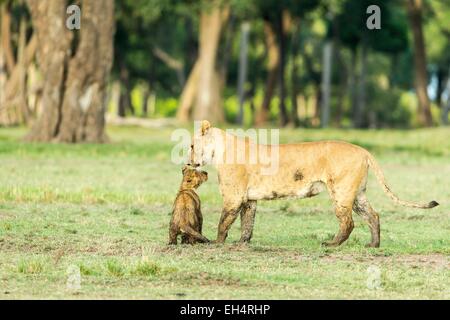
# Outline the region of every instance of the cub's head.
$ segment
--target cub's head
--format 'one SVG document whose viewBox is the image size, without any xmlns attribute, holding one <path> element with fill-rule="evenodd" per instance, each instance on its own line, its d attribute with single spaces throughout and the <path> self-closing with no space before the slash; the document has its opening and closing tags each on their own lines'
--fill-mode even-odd
<svg viewBox="0 0 450 320">
<path fill-rule="evenodd" d="M 213 129 L 208 121 L 204 120 L 201 124 L 200 130 L 194 133 L 191 144 L 189 154 L 189 164 L 194 167 L 197 167 L 212 163 L 214 157 L 215 143 L 214 137 L 212 133 Z"/>
<path fill-rule="evenodd" d="M 203 182 L 207 181 L 208 177 L 208 176 L 207 172 L 197 170 L 189 166 L 184 166 L 182 170 L 183 176 L 183 178 L 181 188 L 184 189 L 195 189 L 199 187 Z"/>
</svg>

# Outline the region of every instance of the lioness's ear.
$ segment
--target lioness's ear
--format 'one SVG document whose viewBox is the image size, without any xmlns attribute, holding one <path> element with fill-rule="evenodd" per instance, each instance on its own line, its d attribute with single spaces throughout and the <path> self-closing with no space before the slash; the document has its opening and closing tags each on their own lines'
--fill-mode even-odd
<svg viewBox="0 0 450 320">
<path fill-rule="evenodd" d="M 208 133 L 208 131 L 211 127 L 211 125 L 209 121 L 205 120 L 203 120 L 202 123 L 201 130 L 201 134 L 204 135 Z"/>
<path fill-rule="evenodd" d="M 202 173 L 203 179 L 204 182 L 208 180 L 208 173 L 204 171 L 200 172 Z"/>
</svg>

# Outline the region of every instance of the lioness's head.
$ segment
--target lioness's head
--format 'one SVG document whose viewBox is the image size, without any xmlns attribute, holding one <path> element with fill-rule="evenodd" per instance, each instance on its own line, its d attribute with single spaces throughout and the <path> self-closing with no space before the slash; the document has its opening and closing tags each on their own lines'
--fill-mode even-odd
<svg viewBox="0 0 450 320">
<path fill-rule="evenodd" d="M 212 163 L 214 158 L 215 145 L 215 141 L 210 123 L 205 119 L 201 124 L 200 130 L 194 133 L 190 148 L 189 164 L 195 167 L 197 167 Z"/>
<path fill-rule="evenodd" d="M 181 184 L 181 189 L 195 189 L 199 187 L 202 183 L 207 181 L 208 177 L 208 176 L 207 172 L 197 170 L 189 166 L 184 166 L 182 170 L 183 175 L 182 186 Z"/>
</svg>

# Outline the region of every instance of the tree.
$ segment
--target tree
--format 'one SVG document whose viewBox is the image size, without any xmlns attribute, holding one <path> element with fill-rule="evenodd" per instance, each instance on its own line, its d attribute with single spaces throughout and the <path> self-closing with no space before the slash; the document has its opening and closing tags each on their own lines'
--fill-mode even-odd
<svg viewBox="0 0 450 320">
<path fill-rule="evenodd" d="M 220 79 L 216 65 L 217 55 L 223 22 L 228 18 L 229 8 L 222 9 L 219 7 L 213 7 L 215 8 L 202 10 L 200 19 L 199 34 L 199 55 L 197 63 L 199 64 L 199 74 L 196 101 L 193 111 L 193 120 L 209 119 L 213 122 L 223 122 L 224 116 L 222 105 L 222 100 Z"/>
<path fill-rule="evenodd" d="M 278 85 L 279 91 L 279 103 L 280 123 L 283 127 L 290 121 L 285 102 L 287 90 L 285 82 L 285 78 L 288 47 L 288 40 L 292 27 L 292 20 L 303 17 L 306 13 L 314 9 L 319 4 L 319 0 L 305 0 L 301 1 L 289 0 L 258 0 L 257 2 L 260 14 L 263 18 L 265 26 L 264 27 L 266 41 L 268 61 L 267 67 L 268 71 L 265 91 L 263 103 L 256 118 L 256 124 L 261 125 L 268 120 L 270 104 L 276 85 Z"/>
<path fill-rule="evenodd" d="M 425 43 L 422 26 L 422 11 L 423 7 L 422 0 L 407 0 L 407 8 L 414 41 L 414 58 L 415 80 L 415 86 L 419 104 L 419 121 L 422 126 L 432 126 L 432 118 L 429 99 L 427 91 L 428 80 L 427 67 L 427 62 L 425 48 Z"/>
<path fill-rule="evenodd" d="M 291 60 L 292 62 L 291 77 L 290 81 L 291 85 L 291 107 L 292 105 L 291 114 L 291 119 L 290 117 L 291 124 L 295 127 L 299 126 L 298 111 L 298 97 L 300 90 L 298 60 L 298 55 L 300 44 L 300 19 L 295 19 L 293 22 L 293 29 L 291 41 Z"/>
<path fill-rule="evenodd" d="M 0 4 L 1 13 L 0 17 L 1 21 L 0 45 L 0 125 L 8 126 L 27 123 L 30 117 L 30 112 L 27 100 L 27 71 L 34 58 L 37 46 L 37 40 L 35 36 L 27 37 L 28 30 L 27 29 L 28 20 L 24 6 L 10 1 L 6 1 Z M 12 20 L 12 11 L 16 11 L 16 19 Z"/>
<path fill-rule="evenodd" d="M 1 6 L 1 28 L 2 40 L 1 42 L 3 54 L 6 62 L 6 66 L 9 73 L 12 73 L 15 65 L 15 60 L 12 46 L 11 35 L 11 9 L 12 1 L 5 1 Z"/>
<path fill-rule="evenodd" d="M 156 93 L 162 96 L 178 96 L 185 84 L 185 69 L 190 68 L 192 64 L 190 60 L 191 54 L 196 58 L 196 53 L 189 50 L 189 58 L 185 59 L 186 47 L 190 49 L 192 45 L 191 41 L 192 25 L 195 19 L 185 2 L 174 2 L 170 0 L 122 0 L 116 2 L 116 31 L 114 39 L 114 61 L 112 76 L 114 80 L 115 100 L 114 105 L 119 116 L 123 117 L 129 114 L 137 115 L 139 106 L 133 105 L 131 95 L 134 88 L 138 87 L 142 94 L 141 116 L 146 116 L 146 107 L 149 99 L 156 99 Z"/>
<path fill-rule="evenodd" d="M 333 41 L 331 32 L 332 28 L 332 14 L 331 10 L 327 12 L 327 18 L 328 30 L 324 45 L 323 52 L 322 75 L 322 82 L 321 91 L 322 95 L 321 100 L 321 127 L 328 127 L 330 118 L 330 107 L 331 85 L 332 62 L 333 48 Z"/>
<path fill-rule="evenodd" d="M 44 82 L 41 102 L 42 106 L 42 112 L 26 138 L 30 141 L 52 141 L 72 143 L 83 142 L 103 142 L 107 139 L 104 131 L 106 100 L 106 86 L 113 59 L 114 9 L 114 0 L 81 0 L 82 11 L 81 24 L 81 29 L 78 33 L 68 30 L 65 25 L 67 7 L 65 1 L 51 1 L 29 0 L 27 2 L 32 16 L 34 31 L 38 40 L 38 63 L 41 72 L 46 75 Z"/>
<path fill-rule="evenodd" d="M 243 124 L 244 113 L 245 91 L 245 84 L 247 80 L 248 58 L 248 41 L 250 28 L 250 24 L 248 22 L 244 22 L 241 26 L 241 37 L 240 50 L 239 67 L 238 86 L 239 106 L 239 110 L 236 122 L 241 125 Z"/>
<path fill-rule="evenodd" d="M 450 27 L 448 23 L 450 19 L 450 3 L 442 1 L 433 1 L 427 3 L 428 15 L 425 20 L 424 31 L 425 40 L 427 40 L 426 45 L 427 61 L 432 67 L 437 81 L 435 94 L 436 104 L 441 110 L 441 119 L 443 125 L 448 124 L 448 115 L 450 103 L 443 100 L 445 91 L 449 97 L 450 93 L 450 85 L 449 81 L 450 77 Z"/>
<path fill-rule="evenodd" d="M 450 110 L 450 67 L 448 71 L 448 73 L 449 75 L 447 79 L 447 83 L 446 87 L 447 93 L 447 100 L 444 106 L 442 106 L 441 118 L 443 126 L 444 125 L 448 125 L 449 123 L 448 117 Z"/>
<path fill-rule="evenodd" d="M 353 126 L 359 128 L 368 126 L 367 94 L 368 72 L 368 56 L 373 51 L 394 55 L 404 51 L 408 47 L 407 36 L 407 29 L 404 22 L 406 18 L 402 15 L 398 13 L 400 10 L 395 2 L 388 2 L 377 0 L 368 0 L 354 1 L 348 0 L 343 4 L 343 9 L 338 17 L 339 29 L 339 36 L 341 43 L 350 49 L 352 57 L 349 70 L 353 120 Z M 369 16 L 366 11 L 369 6 L 375 4 L 380 8 L 381 16 L 381 29 L 369 30 L 366 25 L 366 21 Z"/>
<path fill-rule="evenodd" d="M 280 49 L 276 39 L 276 35 L 270 22 L 266 19 L 264 22 L 264 32 L 266 41 L 267 59 L 267 67 L 268 75 L 267 75 L 264 93 L 264 98 L 261 106 L 259 111 L 256 116 L 255 123 L 257 125 L 261 125 L 267 121 L 269 116 L 270 108 L 270 103 L 275 90 L 276 82 L 279 66 L 280 60 L 279 53 Z"/>
<path fill-rule="evenodd" d="M 222 106 L 222 86 L 217 67 L 217 57 L 220 38 L 223 25 L 229 19 L 229 6 L 220 7 L 216 2 L 201 8 L 199 28 L 199 53 L 198 58 L 191 71 L 180 98 L 180 103 L 177 115 L 178 120 L 184 122 L 191 118 L 196 120 L 207 119 L 215 123 L 224 122 L 224 114 Z"/>
</svg>

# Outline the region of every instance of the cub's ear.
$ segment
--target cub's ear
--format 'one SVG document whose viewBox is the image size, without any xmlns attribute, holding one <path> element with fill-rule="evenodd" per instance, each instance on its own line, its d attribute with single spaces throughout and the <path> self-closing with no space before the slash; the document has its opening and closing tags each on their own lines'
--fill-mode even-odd
<svg viewBox="0 0 450 320">
<path fill-rule="evenodd" d="M 184 176 L 185 173 L 188 169 L 188 165 L 184 165 L 182 169 L 182 173 Z"/>
<path fill-rule="evenodd" d="M 206 135 L 211 127 L 211 125 L 209 121 L 205 120 L 203 120 L 202 123 L 201 129 L 201 133 L 202 135 Z"/>
</svg>

